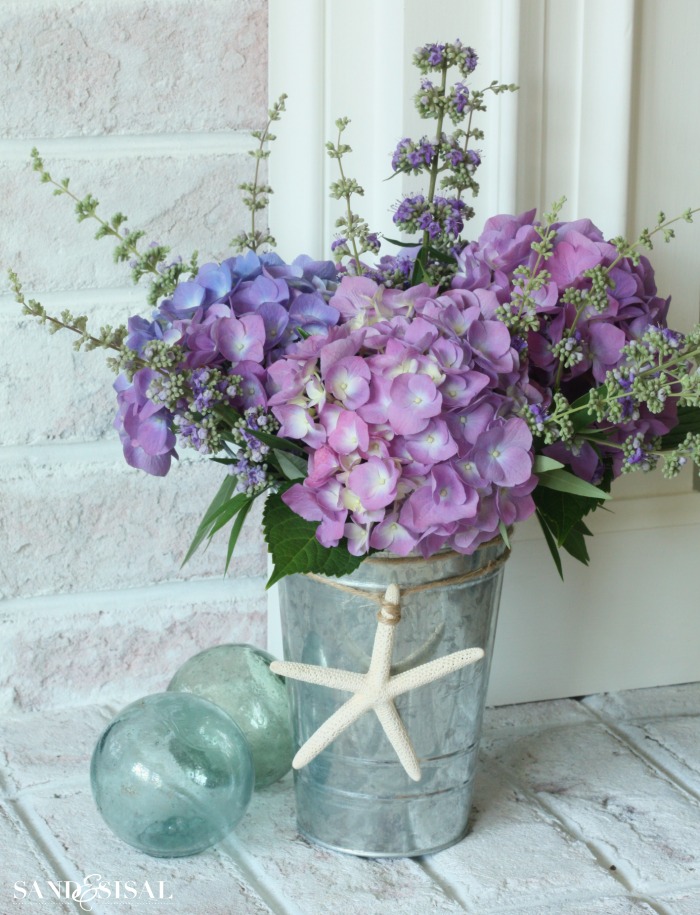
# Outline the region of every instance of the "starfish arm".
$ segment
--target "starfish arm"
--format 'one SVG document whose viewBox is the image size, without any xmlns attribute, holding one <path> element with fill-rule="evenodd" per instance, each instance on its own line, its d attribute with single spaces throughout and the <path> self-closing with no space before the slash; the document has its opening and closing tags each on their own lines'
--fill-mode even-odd
<svg viewBox="0 0 700 915">
<path fill-rule="evenodd" d="M 375 711 L 382 726 L 403 767 L 410 778 L 415 781 L 419 781 L 421 777 L 420 765 L 409 736 L 394 704 L 390 701 L 381 703 L 375 706 Z"/>
<path fill-rule="evenodd" d="M 387 686 L 387 693 L 389 697 L 393 698 L 403 693 L 443 677 L 483 658 L 484 652 L 480 647 L 462 650 L 419 666 L 392 677 Z"/>
<path fill-rule="evenodd" d="M 356 692 L 362 687 L 364 680 L 364 675 L 350 671 L 292 662 L 280 661 L 274 661 L 270 666 L 271 671 L 275 674 L 308 683 L 352 692 Z"/>
<path fill-rule="evenodd" d="M 380 621 L 377 626 L 370 665 L 367 675 L 367 681 L 378 687 L 389 679 L 392 659 L 392 653 L 396 626 Z"/>
<path fill-rule="evenodd" d="M 295 769 L 301 768 L 311 761 L 363 714 L 370 708 L 374 700 L 368 696 L 360 693 L 352 697 L 331 715 L 309 738 L 298 751 L 293 760 L 292 764 Z"/>
</svg>

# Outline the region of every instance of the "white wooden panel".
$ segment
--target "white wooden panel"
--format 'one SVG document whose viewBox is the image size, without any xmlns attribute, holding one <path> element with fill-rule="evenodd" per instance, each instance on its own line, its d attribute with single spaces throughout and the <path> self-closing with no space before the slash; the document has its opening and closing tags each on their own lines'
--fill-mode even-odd
<svg viewBox="0 0 700 915">
<path fill-rule="evenodd" d="M 590 545 L 591 565 L 587 568 L 565 556 L 563 583 L 558 579 L 535 521 L 528 521 L 516 531 L 513 554 L 506 568 L 488 702 L 494 705 L 700 680 L 697 549 L 700 538 L 700 496 L 696 494 L 631 500 L 614 504 L 615 514 L 598 513 L 591 526 L 596 534 Z"/>
</svg>

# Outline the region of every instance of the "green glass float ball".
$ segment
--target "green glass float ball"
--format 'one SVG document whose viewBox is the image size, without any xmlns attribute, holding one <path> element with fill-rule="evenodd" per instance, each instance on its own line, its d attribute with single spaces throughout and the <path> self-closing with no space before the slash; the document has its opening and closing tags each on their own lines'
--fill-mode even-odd
<svg viewBox="0 0 700 915">
<path fill-rule="evenodd" d="M 194 694 L 217 704 L 235 720 L 248 740 L 253 755 L 256 788 L 264 787 L 280 779 L 290 770 L 294 751 L 288 698 L 284 679 L 271 672 L 270 665 L 275 658 L 264 650 L 245 644 L 225 644 L 207 649 L 188 660 L 177 672 L 168 686 L 168 690 Z"/>
<path fill-rule="evenodd" d="M 254 771 L 250 749 L 241 730 L 221 708 L 198 696 L 176 693 L 161 693 L 143 698 L 125 708 L 109 724 L 98 741 L 91 760 L 91 782 L 94 799 L 106 823 L 119 838 L 147 854 L 160 857 L 176 857 L 197 854 L 223 839 L 237 825 L 247 808 L 254 788 Z"/>
</svg>

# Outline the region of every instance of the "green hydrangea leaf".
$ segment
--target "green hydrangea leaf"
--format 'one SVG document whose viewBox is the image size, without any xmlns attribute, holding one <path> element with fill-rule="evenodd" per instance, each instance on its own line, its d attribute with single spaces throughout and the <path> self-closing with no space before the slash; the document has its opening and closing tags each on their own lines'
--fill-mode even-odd
<svg viewBox="0 0 700 915">
<path fill-rule="evenodd" d="M 536 514 L 545 538 L 545 540 L 560 577 L 563 582 L 563 570 L 556 539 L 545 516 L 537 509 Z"/>
<path fill-rule="evenodd" d="M 272 454 L 282 475 L 289 481 L 296 481 L 304 479 L 308 474 L 308 458 L 295 455 L 294 453 L 287 453 L 277 449 L 273 449 Z"/>
<path fill-rule="evenodd" d="M 355 570 L 365 557 L 352 556 L 342 542 L 338 547 L 331 549 L 322 546 L 314 536 L 318 523 L 306 521 L 297 515 L 282 501 L 281 493 L 268 495 L 263 514 L 263 530 L 273 563 L 273 571 L 267 584 L 268 588 L 287 575 L 311 572 L 332 577 L 342 576 Z"/>
<path fill-rule="evenodd" d="M 533 468 L 533 472 L 536 474 L 544 473 L 549 471 L 564 468 L 564 464 L 550 457 L 543 455 L 536 455 Z"/>
</svg>

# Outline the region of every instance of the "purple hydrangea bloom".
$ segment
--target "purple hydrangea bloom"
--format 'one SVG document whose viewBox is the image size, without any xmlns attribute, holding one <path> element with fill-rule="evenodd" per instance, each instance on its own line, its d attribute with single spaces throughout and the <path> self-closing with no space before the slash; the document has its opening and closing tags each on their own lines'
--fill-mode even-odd
<svg viewBox="0 0 700 915">
<path fill-rule="evenodd" d="M 114 386 L 117 393 L 118 409 L 114 423 L 121 440 L 125 459 L 129 465 L 155 476 L 165 476 L 169 470 L 172 457 L 177 457 L 171 414 L 164 407 L 152 401 L 147 394 L 156 373 L 145 368 L 136 372 L 132 382 L 128 382 L 123 376 L 119 376 Z"/>
</svg>

